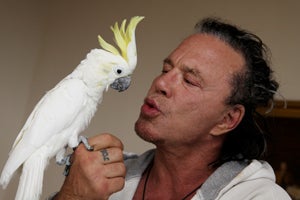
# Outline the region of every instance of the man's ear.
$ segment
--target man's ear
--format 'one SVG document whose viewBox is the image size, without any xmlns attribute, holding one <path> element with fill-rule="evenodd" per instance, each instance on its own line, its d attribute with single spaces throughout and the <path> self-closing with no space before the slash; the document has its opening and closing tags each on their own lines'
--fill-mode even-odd
<svg viewBox="0 0 300 200">
<path fill-rule="evenodd" d="M 228 132 L 236 128 L 241 121 L 245 113 L 245 109 L 243 105 L 238 105 L 240 104 L 232 106 L 225 112 L 225 113 L 222 120 L 211 130 L 210 134 L 216 136 L 218 136 Z"/>
</svg>

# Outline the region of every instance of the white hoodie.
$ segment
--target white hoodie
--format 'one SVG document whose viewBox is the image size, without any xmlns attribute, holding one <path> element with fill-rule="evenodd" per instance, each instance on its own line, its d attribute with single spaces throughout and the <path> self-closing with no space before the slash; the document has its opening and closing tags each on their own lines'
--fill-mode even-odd
<svg viewBox="0 0 300 200">
<path fill-rule="evenodd" d="M 192 199 L 193 200 L 271 200 L 289 200 L 291 199 L 283 189 L 275 183 L 275 176 L 272 167 L 267 162 L 263 161 L 254 160 L 250 162 L 244 161 L 233 161 L 225 163 L 221 166 L 210 176 L 196 193 Z M 126 179 L 124 188 L 119 192 L 112 195 L 108 200 L 128 200 L 132 199 L 143 173 L 153 158 L 154 154 L 154 150 L 150 150 L 139 156 L 131 154 L 125 154 L 125 162 L 127 169 Z"/>
</svg>

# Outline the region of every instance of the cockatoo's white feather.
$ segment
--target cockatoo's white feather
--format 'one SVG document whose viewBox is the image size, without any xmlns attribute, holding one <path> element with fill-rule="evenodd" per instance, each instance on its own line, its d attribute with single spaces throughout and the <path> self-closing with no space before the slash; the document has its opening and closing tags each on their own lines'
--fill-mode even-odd
<svg viewBox="0 0 300 200">
<path fill-rule="evenodd" d="M 72 148 L 78 145 L 78 136 L 88 125 L 97 110 L 97 106 L 102 100 L 103 92 L 118 78 L 127 76 L 132 74 L 136 64 L 136 56 L 124 58 L 119 54 L 115 54 L 109 51 L 105 49 L 93 49 L 87 56 L 78 66 L 75 70 L 61 81 L 51 90 L 46 93 L 35 107 L 16 139 L 14 143 L 8 159 L 3 169 L 0 179 L 0 184 L 5 188 L 16 170 L 23 164 L 22 172 L 18 189 L 15 200 L 38 200 L 42 192 L 43 174 L 46 167 L 50 159 L 56 155 L 59 162 L 64 154 L 66 145 Z M 135 37 L 134 31 L 137 24 L 144 17 L 133 17 L 128 27 L 133 24 L 131 40 L 127 45 L 128 48 L 135 48 L 131 51 L 136 51 L 136 47 L 131 45 Z M 134 65 L 131 64 L 130 60 L 133 60 Z M 100 41 L 100 45 L 103 46 Z"/>
</svg>

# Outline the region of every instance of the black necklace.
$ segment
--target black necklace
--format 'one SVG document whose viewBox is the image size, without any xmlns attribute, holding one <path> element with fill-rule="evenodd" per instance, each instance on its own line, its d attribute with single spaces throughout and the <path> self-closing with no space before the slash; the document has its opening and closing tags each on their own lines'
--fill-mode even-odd
<svg viewBox="0 0 300 200">
<path fill-rule="evenodd" d="M 146 199 L 145 198 L 147 185 L 151 170 L 152 170 L 153 164 L 153 160 L 148 167 L 147 170 L 147 172 L 146 177 L 144 185 L 143 190 L 142 200 Z M 194 189 L 182 198 L 182 200 L 186 200 L 187 198 L 199 189 L 202 185 L 202 183 Z"/>
</svg>

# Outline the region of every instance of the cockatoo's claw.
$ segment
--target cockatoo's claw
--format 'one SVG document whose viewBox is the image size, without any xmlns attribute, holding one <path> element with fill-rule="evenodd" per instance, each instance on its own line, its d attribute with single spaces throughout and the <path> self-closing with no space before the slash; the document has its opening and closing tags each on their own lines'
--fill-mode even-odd
<svg viewBox="0 0 300 200">
<path fill-rule="evenodd" d="M 59 161 L 56 161 L 56 164 L 61 166 L 62 165 L 66 164 L 65 163 L 65 159 L 63 159 Z"/>
<path fill-rule="evenodd" d="M 68 176 L 70 170 L 71 164 L 71 160 L 70 162 L 71 156 L 73 154 L 70 154 L 66 156 L 64 160 L 65 160 L 65 166 L 66 164 L 63 174 L 64 176 Z"/>
<path fill-rule="evenodd" d="M 71 154 L 68 155 L 62 159 L 61 160 L 57 160 L 56 163 L 59 165 L 70 165 L 71 164 L 70 161 Z"/>
<path fill-rule="evenodd" d="M 64 176 L 68 176 L 70 169 L 71 165 L 66 165 L 63 173 Z"/>
<path fill-rule="evenodd" d="M 66 166 L 64 171 L 63 174 L 64 176 L 68 176 L 70 170 L 70 166 Z"/>
<path fill-rule="evenodd" d="M 88 142 L 88 141 L 87 137 L 83 136 L 79 136 L 79 142 L 84 144 L 85 148 L 89 151 L 93 151 L 94 150 L 93 146 L 91 146 Z"/>
</svg>

